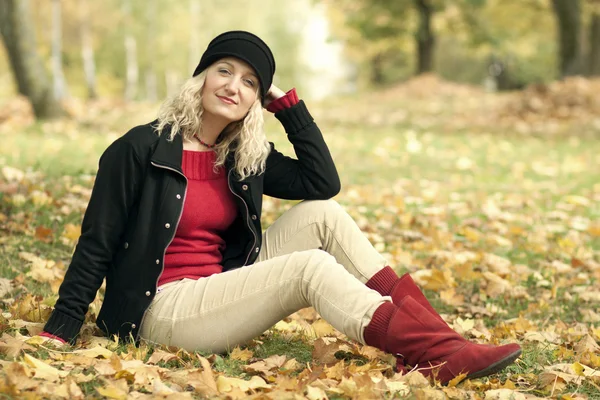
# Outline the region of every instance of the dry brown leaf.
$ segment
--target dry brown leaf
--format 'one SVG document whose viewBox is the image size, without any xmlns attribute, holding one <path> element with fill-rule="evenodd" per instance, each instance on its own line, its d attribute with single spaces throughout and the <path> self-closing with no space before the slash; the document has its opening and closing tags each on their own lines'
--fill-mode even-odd
<svg viewBox="0 0 600 400">
<path fill-rule="evenodd" d="M 336 352 L 341 350 L 350 349 L 344 342 L 335 338 L 324 337 L 316 340 L 313 344 L 313 350 L 312 355 L 314 360 L 321 364 L 328 364 L 335 363 L 338 361 L 335 356 Z"/>
<path fill-rule="evenodd" d="M 99 346 L 95 346 L 88 349 L 81 349 L 73 351 L 73 354 L 75 354 L 87 357 L 94 358 L 100 358 L 109 359 L 113 356 L 113 352 L 103 347 Z"/>
<path fill-rule="evenodd" d="M 175 354 L 160 350 L 155 350 L 149 359 L 147 363 L 150 364 L 157 364 L 160 362 L 168 362 L 178 358 L 179 357 Z"/>
<path fill-rule="evenodd" d="M 105 381 L 105 386 L 101 387 L 97 387 L 96 390 L 99 394 L 107 398 L 117 400 L 123 400 L 127 399 L 129 391 L 127 382 L 123 379 L 113 381 Z"/>
<path fill-rule="evenodd" d="M 20 355 L 23 350 L 33 351 L 37 350 L 34 347 L 21 340 L 14 338 L 6 333 L 4 333 L 0 339 L 0 353 L 5 355 L 10 358 L 14 358 Z"/>
<path fill-rule="evenodd" d="M 485 392 L 485 400 L 526 400 L 525 394 L 512 390 L 502 388 L 504 389 L 499 389 L 489 390 Z"/>
<path fill-rule="evenodd" d="M 440 298 L 445 304 L 457 307 L 463 305 L 465 301 L 465 299 L 464 295 L 461 295 L 457 294 L 455 289 L 453 288 L 448 288 L 450 289 L 442 290 L 440 293 Z"/>
<path fill-rule="evenodd" d="M 214 375 L 209 362 L 206 358 L 197 355 L 198 358 L 202 367 L 202 371 L 197 371 L 188 375 L 188 384 L 194 388 L 196 392 L 206 396 L 213 396 L 218 394 L 217 383 L 215 379 Z"/>
<path fill-rule="evenodd" d="M 312 400 L 326 400 L 329 398 L 324 390 L 321 388 L 316 387 L 308 385 L 309 386 L 306 386 L 305 394 L 307 399 Z"/>
<path fill-rule="evenodd" d="M 220 375 L 217 378 L 217 388 L 220 393 L 226 393 L 230 392 L 235 389 L 239 389 L 243 392 L 247 392 L 251 390 L 263 389 L 267 389 L 271 388 L 271 385 L 267 384 L 263 379 L 257 376 L 253 376 L 250 380 L 247 381 L 239 378 L 227 377 Z"/>
<path fill-rule="evenodd" d="M 595 339 L 591 335 L 587 334 L 579 341 L 575 344 L 574 349 L 576 353 L 583 353 L 587 352 L 596 353 L 600 352 L 600 346 L 597 344 Z"/>
</svg>

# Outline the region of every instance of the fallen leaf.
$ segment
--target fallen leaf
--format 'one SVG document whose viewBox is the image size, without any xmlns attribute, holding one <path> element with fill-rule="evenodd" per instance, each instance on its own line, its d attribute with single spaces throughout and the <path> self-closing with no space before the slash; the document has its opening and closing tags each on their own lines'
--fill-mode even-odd
<svg viewBox="0 0 600 400">
<path fill-rule="evenodd" d="M 160 362 L 168 362 L 178 358 L 179 357 L 175 354 L 171 353 L 160 350 L 155 350 L 149 359 L 147 363 L 150 364 L 157 364 Z"/>
<path fill-rule="evenodd" d="M 230 359 L 243 361 L 247 361 L 253 357 L 253 352 L 248 349 L 241 350 L 239 347 L 235 347 L 231 353 L 230 354 Z"/>
<path fill-rule="evenodd" d="M 23 357 L 24 362 L 31 367 L 32 367 L 36 378 L 46 380 L 52 382 L 58 382 L 60 378 L 68 375 L 68 371 L 61 371 L 56 368 L 51 366 L 40 360 L 33 357 L 26 353 Z"/>
</svg>

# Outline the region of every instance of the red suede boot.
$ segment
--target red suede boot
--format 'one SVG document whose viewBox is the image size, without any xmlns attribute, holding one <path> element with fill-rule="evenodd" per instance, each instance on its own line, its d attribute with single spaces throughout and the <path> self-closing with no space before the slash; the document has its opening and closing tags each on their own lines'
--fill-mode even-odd
<svg viewBox="0 0 600 400">
<path fill-rule="evenodd" d="M 429 311 L 432 314 L 441 321 L 445 323 L 443 319 L 431 305 L 425 296 L 409 274 L 407 273 L 400 278 L 391 267 L 387 266 L 372 276 L 366 284 L 366 286 L 376 291 L 384 296 L 391 296 L 394 304 L 398 305 L 405 296 L 410 296 Z"/>
<path fill-rule="evenodd" d="M 513 362 L 522 353 L 519 345 L 488 346 L 471 343 L 448 327 L 410 296 L 406 296 L 394 310 L 388 302 L 378 308 L 371 322 L 364 332 L 365 343 L 398 356 L 397 369 L 404 369 L 403 359 L 409 365 L 418 368 L 425 376 L 433 376 L 444 385 L 462 373 L 466 373 L 468 379 L 480 378 L 498 372 Z M 383 324 L 388 321 L 387 331 L 383 335 Z"/>
</svg>

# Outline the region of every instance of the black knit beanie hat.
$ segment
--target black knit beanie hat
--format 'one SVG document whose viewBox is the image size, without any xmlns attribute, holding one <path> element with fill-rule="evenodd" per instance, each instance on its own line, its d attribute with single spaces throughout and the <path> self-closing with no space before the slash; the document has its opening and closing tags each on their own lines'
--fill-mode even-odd
<svg viewBox="0 0 600 400">
<path fill-rule="evenodd" d="M 265 97 L 271 86 L 276 65 L 273 55 L 266 43 L 257 36 L 251 33 L 244 31 L 228 31 L 217 36 L 210 42 L 193 74 L 194 77 L 199 74 L 209 66 L 220 59 L 230 56 L 238 58 L 248 63 L 255 70 L 260 82 L 260 89 L 261 99 L 264 103 Z"/>
</svg>

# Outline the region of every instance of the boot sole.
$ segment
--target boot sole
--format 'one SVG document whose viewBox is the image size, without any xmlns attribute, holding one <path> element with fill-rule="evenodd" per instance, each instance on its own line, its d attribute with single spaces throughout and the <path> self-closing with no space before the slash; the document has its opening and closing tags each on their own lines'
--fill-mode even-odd
<svg viewBox="0 0 600 400">
<path fill-rule="evenodd" d="M 522 351 L 520 348 L 519 350 L 513 353 L 501 360 L 481 370 L 471 374 L 467 375 L 466 379 L 475 379 L 487 376 L 496 373 L 500 371 L 506 367 L 511 364 L 521 355 Z"/>
</svg>

